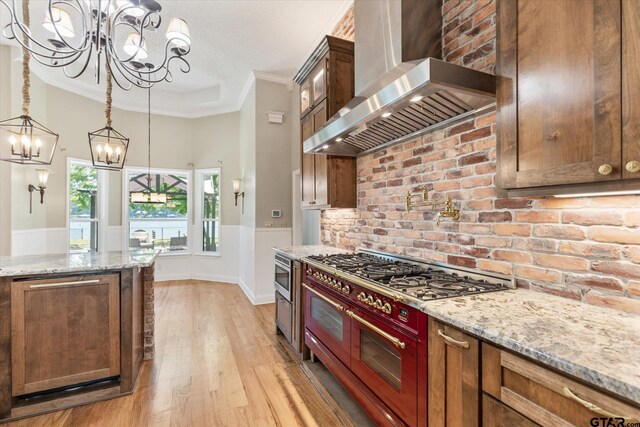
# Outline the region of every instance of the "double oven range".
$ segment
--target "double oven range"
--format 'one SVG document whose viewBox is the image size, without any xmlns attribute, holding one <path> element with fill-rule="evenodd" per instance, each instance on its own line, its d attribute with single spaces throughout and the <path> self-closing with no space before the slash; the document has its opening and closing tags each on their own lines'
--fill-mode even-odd
<svg viewBox="0 0 640 427">
<path fill-rule="evenodd" d="M 467 270 L 420 262 L 414 259 L 371 251 L 363 251 L 359 253 L 308 257 L 304 259 L 304 307 L 305 343 L 378 424 L 418 426 L 426 423 L 427 381 L 427 315 L 419 308 L 432 300 L 509 289 L 509 278 L 484 275 Z"/>
</svg>

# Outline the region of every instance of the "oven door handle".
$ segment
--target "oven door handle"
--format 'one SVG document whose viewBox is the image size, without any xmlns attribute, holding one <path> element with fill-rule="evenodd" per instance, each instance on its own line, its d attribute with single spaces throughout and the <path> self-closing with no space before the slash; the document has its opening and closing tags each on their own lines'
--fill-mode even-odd
<svg viewBox="0 0 640 427">
<path fill-rule="evenodd" d="M 347 310 L 346 313 L 353 319 L 361 323 L 391 342 L 397 347 L 404 350 L 406 346 L 404 342 L 381 329 L 356 314 L 352 310 Z"/>
<path fill-rule="evenodd" d="M 322 299 L 338 310 L 340 311 L 344 311 L 344 307 L 341 304 L 337 303 L 314 289 L 308 286 L 304 283 L 302 283 L 302 286 L 314 294 L 318 297 Z"/>
</svg>

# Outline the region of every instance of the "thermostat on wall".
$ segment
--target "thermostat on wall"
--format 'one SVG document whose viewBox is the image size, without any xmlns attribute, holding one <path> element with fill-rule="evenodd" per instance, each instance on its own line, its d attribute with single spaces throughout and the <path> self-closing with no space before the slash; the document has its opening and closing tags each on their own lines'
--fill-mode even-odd
<svg viewBox="0 0 640 427">
<path fill-rule="evenodd" d="M 272 215 L 271 213 L 272 218 L 281 218 L 282 214 L 282 211 L 280 210 L 272 210 Z"/>
</svg>

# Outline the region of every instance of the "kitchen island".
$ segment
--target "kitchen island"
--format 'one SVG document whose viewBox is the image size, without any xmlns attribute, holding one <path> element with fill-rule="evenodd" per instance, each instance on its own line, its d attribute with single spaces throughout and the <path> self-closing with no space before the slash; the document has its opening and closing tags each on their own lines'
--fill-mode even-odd
<svg viewBox="0 0 640 427">
<path fill-rule="evenodd" d="M 40 256 L 0 257 L 0 422 L 20 418 L 129 394 L 133 391 L 143 358 L 151 358 L 153 354 L 153 279 L 156 250 L 139 251 L 41 255 Z"/>
</svg>

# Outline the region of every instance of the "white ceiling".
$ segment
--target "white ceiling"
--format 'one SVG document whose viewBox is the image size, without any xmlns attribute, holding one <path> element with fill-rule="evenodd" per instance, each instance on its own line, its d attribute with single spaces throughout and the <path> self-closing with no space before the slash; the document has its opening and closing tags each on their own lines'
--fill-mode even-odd
<svg viewBox="0 0 640 427">
<path fill-rule="evenodd" d="M 239 110 L 255 76 L 276 81 L 288 82 L 324 36 L 329 33 L 351 5 L 351 0 L 159 0 L 163 8 L 161 34 L 157 34 L 158 43 L 154 44 L 154 37 L 148 37 L 150 56 L 148 60 L 153 61 L 155 48 L 162 51 L 164 34 L 170 17 L 182 17 L 188 22 L 192 39 L 192 50 L 187 58 L 192 70 L 186 75 L 174 69 L 174 82 L 157 84 L 152 91 L 153 105 L 152 110 L 157 113 L 183 117 L 199 117 Z M 66 77 L 61 70 L 43 66 L 32 61 L 32 70 L 47 83 L 103 102 L 105 89 L 96 85 L 93 73 L 88 69 L 81 78 L 73 80 Z M 146 92 L 136 88 L 128 92 L 116 89 L 114 93 L 114 106 L 131 111 L 146 111 Z M 48 1 L 31 0 L 32 22 L 41 22 Z M 32 25 L 34 35 L 46 37 L 45 33 Z M 2 10 L 3 15 L 1 21 L 6 23 L 6 12 Z M 1 35 L 1 43 L 8 43 Z"/>
</svg>

